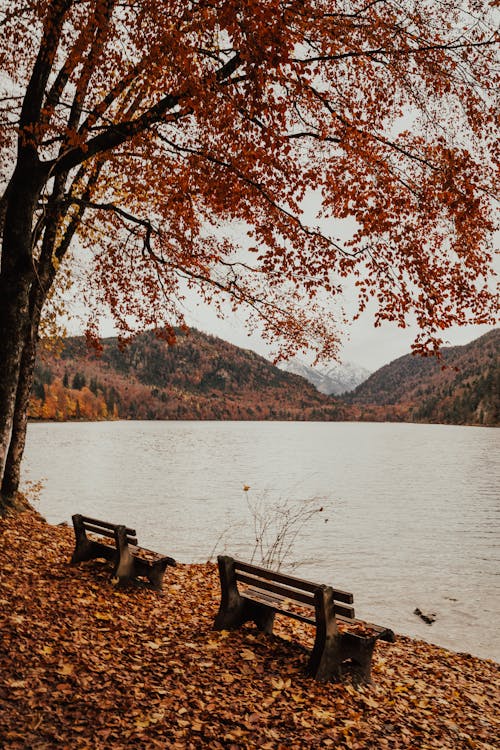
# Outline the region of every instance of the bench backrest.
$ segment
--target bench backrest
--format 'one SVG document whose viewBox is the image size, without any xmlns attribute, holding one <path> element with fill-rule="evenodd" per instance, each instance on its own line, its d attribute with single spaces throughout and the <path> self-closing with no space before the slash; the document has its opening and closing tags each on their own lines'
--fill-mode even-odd
<svg viewBox="0 0 500 750">
<path fill-rule="evenodd" d="M 115 531 L 120 525 L 99 520 L 84 516 L 81 517 L 85 530 L 103 536 L 115 539 Z M 136 531 L 130 527 L 125 527 L 126 540 L 129 545 L 137 545 L 137 540 Z"/>
<path fill-rule="evenodd" d="M 234 569 L 236 580 L 258 590 L 278 595 L 304 606 L 314 608 L 314 593 L 322 586 L 316 583 L 264 568 L 239 560 L 234 560 Z M 354 607 L 345 605 L 353 605 L 353 594 L 342 590 L 333 589 L 335 613 L 349 619 L 354 619 Z"/>
</svg>

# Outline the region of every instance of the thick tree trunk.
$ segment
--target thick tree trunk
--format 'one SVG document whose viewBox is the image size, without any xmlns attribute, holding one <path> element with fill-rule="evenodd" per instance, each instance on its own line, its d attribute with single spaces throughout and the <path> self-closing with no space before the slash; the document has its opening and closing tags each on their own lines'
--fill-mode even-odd
<svg viewBox="0 0 500 750">
<path fill-rule="evenodd" d="M 28 419 L 29 402 L 32 388 L 37 350 L 39 329 L 42 309 L 57 273 L 52 260 L 52 250 L 56 236 L 57 216 L 47 229 L 40 258 L 37 267 L 36 284 L 32 285 L 30 297 L 30 323 L 22 354 L 10 443 L 2 481 L 0 485 L 0 496 L 11 501 L 19 490 L 21 463 L 24 452 Z"/>
<path fill-rule="evenodd" d="M 2 272 L 0 280 L 0 298 L 2 302 L 0 312 L 0 361 L 2 371 L 0 381 L 0 479 L 3 479 L 4 469 L 12 431 L 12 423 L 16 400 L 21 359 L 27 334 L 29 329 L 29 300 L 30 277 L 29 271 L 19 272 L 18 278 L 14 278 L 9 274 Z"/>
<path fill-rule="evenodd" d="M 43 232 L 43 239 L 37 260 L 31 259 L 35 269 L 29 295 L 29 319 L 26 328 L 17 383 L 14 412 L 12 418 L 9 444 L 3 474 L 0 473 L 0 515 L 23 504 L 18 492 L 22 457 L 24 452 L 28 419 L 29 402 L 33 381 L 36 358 L 39 328 L 43 306 L 52 287 L 57 274 L 57 265 L 53 259 L 61 260 L 69 247 L 79 222 L 78 217 L 83 217 L 84 207 L 71 221 L 59 243 L 57 244 L 61 215 L 60 201 L 64 193 L 66 175 L 60 175 L 55 178 L 52 194 L 45 208 Z M 34 231 L 31 241 L 34 245 L 38 239 Z"/>
<path fill-rule="evenodd" d="M 19 489 L 21 463 L 25 446 L 28 417 L 28 410 L 35 366 L 38 332 L 38 323 L 33 321 L 26 340 L 21 360 L 15 407 L 12 423 L 12 432 L 0 492 L 0 496 L 9 501 L 13 499 Z"/>
<path fill-rule="evenodd" d="M 3 307 L 7 308 L 0 313 L 0 362 L 2 366 L 2 372 L 0 380 L 0 481 L 3 486 L 4 471 L 13 431 L 13 421 L 16 410 L 16 402 L 23 345 L 29 326 L 29 320 L 25 300 L 28 296 L 21 284 L 10 299 L 3 291 L 0 284 L 0 295 Z M 2 490 L 0 496 L 0 516 L 13 504 L 13 498 L 4 495 Z M 5 306 L 2 300 L 6 300 Z"/>
<path fill-rule="evenodd" d="M 2 230 L 2 246 L 0 264 L 0 487 L 2 487 L 7 457 L 12 436 L 22 357 L 25 345 L 31 333 L 30 297 L 33 284 L 39 283 L 34 266 L 33 250 L 39 236 L 35 224 L 36 211 L 42 188 L 49 176 L 50 163 L 41 164 L 37 151 L 38 126 L 44 123 L 43 103 L 46 96 L 46 88 L 55 61 L 66 14 L 72 3 L 68 0 L 50 0 L 43 21 L 43 34 L 38 52 L 25 93 L 20 115 L 17 159 L 16 166 L 8 187 L 0 202 L 0 226 Z M 14 504 L 13 498 L 6 498 L 0 491 L 0 514 L 7 512 Z"/>
<path fill-rule="evenodd" d="M 34 153 L 25 153 L 19 161 L 11 181 L 6 210 L 3 236 L 0 275 L 0 483 L 2 483 L 12 433 L 22 355 L 31 326 L 30 305 L 30 290 L 35 277 L 32 250 L 32 232 L 36 206 L 45 177 L 45 173 Z M 0 513 L 4 512 L 12 502 L 0 496 Z"/>
</svg>

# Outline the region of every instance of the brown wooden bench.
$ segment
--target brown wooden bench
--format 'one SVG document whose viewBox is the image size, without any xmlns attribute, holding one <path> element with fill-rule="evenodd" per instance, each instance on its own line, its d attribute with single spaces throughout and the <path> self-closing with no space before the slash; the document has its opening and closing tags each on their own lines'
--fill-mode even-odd
<svg viewBox="0 0 500 750">
<path fill-rule="evenodd" d="M 248 621 L 253 621 L 259 629 L 272 634 L 275 614 L 283 615 L 316 626 L 315 642 L 308 662 L 307 671 L 314 678 L 321 681 L 339 679 L 349 661 L 355 680 L 361 682 L 370 682 L 372 656 L 375 644 L 378 639 L 394 642 L 395 638 L 393 631 L 387 628 L 355 619 L 352 593 L 311 582 L 260 567 L 226 556 L 218 556 L 218 563 L 221 586 L 221 604 L 213 627 L 218 630 L 235 629 Z M 339 630 L 339 621 L 343 627 Z"/>
<path fill-rule="evenodd" d="M 71 559 L 72 564 L 93 559 L 103 558 L 113 563 L 113 581 L 120 585 L 133 578 L 146 577 L 154 589 L 161 590 L 163 577 L 167 566 L 175 566 L 175 559 L 141 547 L 137 547 L 137 539 L 135 530 L 122 525 L 115 524 L 76 514 L 72 516 L 76 540 L 75 549 Z M 87 536 L 87 532 L 112 540 L 114 544 L 107 543 L 106 541 Z"/>
</svg>

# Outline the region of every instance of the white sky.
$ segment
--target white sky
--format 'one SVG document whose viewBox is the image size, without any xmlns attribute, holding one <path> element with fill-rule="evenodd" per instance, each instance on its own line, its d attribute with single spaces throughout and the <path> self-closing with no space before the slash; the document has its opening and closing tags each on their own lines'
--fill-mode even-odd
<svg viewBox="0 0 500 750">
<path fill-rule="evenodd" d="M 341 331 L 343 345 L 340 354 L 340 360 L 362 366 L 372 372 L 398 358 L 411 352 L 411 346 L 418 332 L 416 326 L 403 329 L 394 324 L 386 323 L 376 329 L 373 322 L 373 314 L 375 302 L 359 319 Z M 214 309 L 199 301 L 193 292 L 187 292 L 184 311 L 187 324 L 199 330 L 217 336 L 242 348 L 252 350 L 269 359 L 273 359 L 273 351 L 256 332 L 250 337 L 244 324 L 244 313 L 228 313 L 225 319 L 218 318 Z M 496 326 L 476 325 L 451 328 L 441 334 L 445 346 L 456 346 L 468 343 L 493 329 Z M 341 300 L 332 303 L 332 324 L 335 325 L 335 310 L 343 302 L 351 316 L 356 309 L 354 299 L 349 300 L 349 283 L 346 279 L 343 284 L 345 291 Z M 69 335 L 80 335 L 84 328 L 79 318 L 79 305 L 70 304 L 75 317 L 66 325 Z M 104 319 L 101 323 L 101 336 L 106 337 L 116 335 L 111 319 Z M 314 354 L 298 355 L 307 364 L 312 364 Z M 248 243 L 248 238 L 241 236 L 242 248 Z M 322 369 L 326 368 L 329 363 L 322 363 Z M 499 263 L 494 265 L 499 274 Z M 497 233 L 495 239 L 500 238 Z M 496 242 L 497 248 L 500 242 Z"/>
<path fill-rule="evenodd" d="M 374 327 L 372 317 L 367 313 L 345 330 L 341 355 L 341 361 L 350 362 L 364 367 L 373 372 L 393 360 L 408 353 L 417 331 L 411 328 L 403 329 L 388 323 L 378 328 Z M 188 324 L 201 331 L 217 336 L 242 348 L 252 350 L 267 358 L 272 359 L 271 349 L 258 334 L 248 335 L 243 322 L 243 317 L 232 313 L 225 319 L 218 319 L 214 310 L 205 305 L 192 306 L 190 313 L 186 315 Z M 493 329 L 493 326 L 481 325 L 475 326 L 454 327 L 443 333 L 444 344 L 453 346 L 466 344 Z M 101 327 L 101 335 L 104 337 L 116 335 L 111 322 L 105 320 Z M 81 328 L 70 323 L 67 330 L 71 334 L 81 334 Z M 300 357 L 309 365 L 313 361 L 313 355 Z"/>
<path fill-rule="evenodd" d="M 373 322 L 374 303 L 368 311 L 342 332 L 343 345 L 340 355 L 341 360 L 363 366 L 372 372 L 397 358 L 411 352 L 411 346 L 418 332 L 417 327 L 401 329 L 395 324 L 386 323 L 376 329 Z M 243 323 L 243 319 L 233 314 L 225 320 L 218 319 L 214 311 L 206 306 L 191 304 L 190 309 L 191 314 L 186 316 L 188 323 L 199 330 L 216 335 L 240 347 L 250 349 L 268 358 L 272 358 L 271 348 L 256 334 L 249 337 Z M 316 194 L 310 192 L 303 202 L 304 219 L 311 225 L 320 226 L 324 233 L 334 238 L 347 239 L 355 228 L 355 222 L 348 220 L 337 221 L 319 219 L 320 200 Z M 474 326 L 456 326 L 442 333 L 443 345 L 456 346 L 468 343 L 493 329 L 495 326 L 478 325 Z M 343 284 L 345 291 L 342 301 L 353 314 L 355 309 L 354 300 L 349 303 L 349 281 L 344 279 Z M 306 354 L 302 359 L 309 365 L 315 356 Z M 500 274 L 500 264 L 496 263 L 495 267 Z M 334 306 L 332 306 L 332 321 L 334 322 Z M 494 240 L 500 240 L 500 236 L 497 232 Z M 242 246 L 246 244 L 242 236 Z M 500 242 L 496 241 L 497 248 Z"/>
<path fill-rule="evenodd" d="M 354 363 L 373 371 L 401 356 L 410 353 L 410 348 L 416 334 L 416 329 L 401 329 L 394 325 L 386 324 L 378 328 L 373 327 L 373 321 L 367 313 L 345 330 L 344 342 L 341 353 L 341 360 Z M 190 318 L 189 322 L 197 329 L 220 337 L 240 347 L 250 349 L 270 359 L 270 349 L 255 333 L 252 337 L 248 336 L 241 320 L 235 315 L 223 321 L 217 319 L 213 311 L 200 307 Z M 480 325 L 474 326 L 455 327 L 445 332 L 442 337 L 446 344 L 452 346 L 466 344 L 493 329 L 492 326 Z M 305 356 L 304 361 L 310 364 Z"/>
<path fill-rule="evenodd" d="M 341 332 L 343 344 L 340 354 L 340 360 L 363 366 L 372 372 L 400 357 L 411 352 L 411 346 L 418 332 L 416 326 L 403 329 L 394 324 L 386 323 L 376 329 L 373 322 L 373 312 L 375 308 L 374 302 L 361 317 Z M 245 327 L 243 313 L 229 313 L 225 319 L 218 319 L 214 309 L 203 303 L 198 303 L 194 293 L 187 292 L 185 314 L 187 324 L 206 333 L 212 334 L 243 348 L 252 350 L 269 359 L 273 359 L 273 351 L 257 333 L 249 336 Z M 441 334 L 445 346 L 465 345 L 496 327 L 485 325 L 452 327 Z M 340 303 L 345 305 L 351 315 L 355 312 L 354 300 L 349 300 L 349 283 L 346 279 L 343 284 L 345 291 Z M 104 322 L 101 329 L 102 336 L 113 336 L 115 332 L 110 322 Z M 335 232 L 331 232 L 331 236 L 348 235 L 348 228 L 338 223 Z M 312 364 L 314 354 L 298 355 L 307 364 Z M 332 303 L 332 323 L 335 324 L 335 309 L 339 303 Z M 241 236 L 241 246 L 248 244 L 248 239 Z M 82 332 L 69 325 L 68 330 L 74 333 Z M 313 214 L 311 203 L 307 208 Z"/>
<path fill-rule="evenodd" d="M 359 319 L 341 331 L 343 345 L 340 354 L 340 360 L 362 366 L 372 372 L 398 358 L 411 352 L 411 346 L 418 332 L 416 326 L 403 329 L 394 324 L 386 323 L 375 329 L 373 314 L 375 307 L 374 302 Z M 258 333 L 249 336 L 245 327 L 243 313 L 228 313 L 225 319 L 218 318 L 214 309 L 199 301 L 194 292 L 186 291 L 184 312 L 187 324 L 201 331 L 217 336 L 242 348 L 252 350 L 269 359 L 273 358 L 274 350 L 262 340 Z M 310 225 L 321 226 L 322 232 L 336 239 L 348 239 L 356 224 L 351 220 L 336 221 L 318 219 L 319 199 L 313 194 L 309 194 L 303 205 L 304 212 L 303 216 Z M 496 326 L 478 325 L 451 328 L 441 334 L 445 346 L 456 346 L 468 343 L 493 329 Z M 342 280 L 344 293 L 338 301 L 332 301 L 332 325 L 336 322 L 335 310 L 343 304 L 351 316 L 356 310 L 355 295 L 349 293 L 350 280 Z M 234 238 L 244 254 L 250 242 L 243 225 L 224 226 L 224 231 Z M 82 334 L 83 327 L 78 322 L 78 303 L 74 308 L 75 319 L 66 326 L 69 334 Z M 105 337 L 116 335 L 111 320 L 104 319 L 101 323 L 101 335 Z M 314 353 L 298 356 L 307 364 L 312 364 Z M 495 234 L 495 246 L 500 246 L 500 233 Z M 494 267 L 500 276 L 500 261 Z M 322 370 L 327 367 L 329 363 L 321 363 Z"/>
<path fill-rule="evenodd" d="M 372 371 L 409 352 L 411 344 L 417 332 L 411 328 L 401 329 L 388 323 L 377 329 L 373 324 L 373 315 L 367 313 L 345 330 L 343 347 L 340 355 L 342 360 L 361 365 Z M 271 359 L 271 351 L 257 334 L 248 336 L 241 318 L 234 314 L 223 320 L 218 319 L 214 311 L 203 305 L 196 306 L 193 302 L 190 312 L 186 316 L 189 324 L 204 332 L 211 333 L 240 347 L 250 349 Z M 454 327 L 442 335 L 446 345 L 462 345 L 475 339 L 492 329 L 492 326 L 476 326 Z M 333 229 L 331 225 L 327 228 L 317 217 L 320 202 L 318 196 L 313 193 L 308 195 L 304 202 L 304 217 L 308 222 L 321 225 L 324 230 Z M 83 331 L 76 312 L 77 317 L 67 324 L 68 332 L 72 334 L 79 334 Z M 115 333 L 111 322 L 105 321 L 101 329 L 101 335 L 105 337 Z M 340 226 L 330 233 L 335 236 L 344 234 L 344 227 Z"/>
</svg>

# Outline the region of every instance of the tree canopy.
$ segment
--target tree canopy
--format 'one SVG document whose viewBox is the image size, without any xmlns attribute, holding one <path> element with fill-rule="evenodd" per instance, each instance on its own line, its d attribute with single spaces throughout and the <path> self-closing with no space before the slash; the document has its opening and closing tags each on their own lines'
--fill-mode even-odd
<svg viewBox="0 0 500 750">
<path fill-rule="evenodd" d="M 388 319 L 404 325 L 414 317 L 420 329 L 414 350 L 426 354 L 440 344 L 439 331 L 453 324 L 493 322 L 498 307 L 491 283 L 495 169 L 498 165 L 495 99 L 498 83 L 494 2 L 351 0 L 129 0 L 16 0 L 1 3 L 0 162 L 4 192 L 1 200 L 0 353 L 5 374 L 0 389 L 0 412 L 5 429 L 0 442 L 0 475 L 11 441 L 16 400 L 25 413 L 19 384 L 36 344 L 40 314 L 63 271 L 84 256 L 87 270 L 84 287 L 91 329 L 104 305 L 110 309 L 124 335 L 135 325 L 162 327 L 172 339 L 174 325 L 183 324 L 183 294 L 191 286 L 208 302 L 249 307 L 251 327 L 259 319 L 266 337 L 277 342 L 283 356 L 309 344 L 325 357 L 336 353 L 339 332 L 327 307 L 349 278 L 355 281 L 360 312 L 373 296 L 377 304 L 375 323 Z M 311 218 L 303 209 L 312 194 L 321 204 L 321 216 Z M 339 220 L 352 231 L 339 240 Z M 234 224 L 248 234 L 244 244 Z"/>
</svg>

